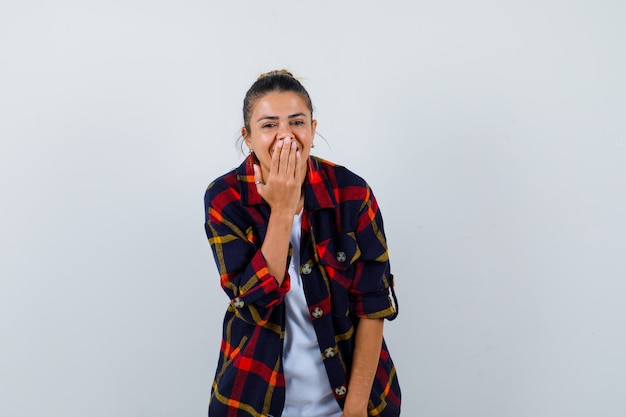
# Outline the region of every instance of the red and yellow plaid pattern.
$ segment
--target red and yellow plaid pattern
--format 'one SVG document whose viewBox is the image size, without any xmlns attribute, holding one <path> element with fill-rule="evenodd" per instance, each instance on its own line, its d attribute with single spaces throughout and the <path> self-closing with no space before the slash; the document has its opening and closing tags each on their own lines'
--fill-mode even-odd
<svg viewBox="0 0 626 417">
<path fill-rule="evenodd" d="M 290 288 L 289 258 L 285 266 L 286 276 L 281 286 L 270 273 L 260 250 L 266 231 L 270 209 L 257 192 L 252 169 L 253 157 L 248 157 L 239 167 L 214 181 L 208 188 L 205 195 L 206 231 L 220 275 L 221 285 L 230 300 L 224 319 L 223 338 L 209 405 L 209 417 L 277 417 L 281 415 L 285 393 L 285 383 L 281 362 L 285 323 L 284 296 Z M 304 205 L 300 261 L 303 285 L 320 348 L 320 356 L 325 366 L 334 396 L 342 408 L 346 396 L 353 352 L 355 331 L 359 318 L 396 318 L 397 310 L 381 214 L 371 190 L 364 180 L 347 169 L 315 157 L 310 157 L 308 173 L 303 187 Z M 400 390 L 395 368 L 384 341 L 370 397 L 369 416 L 396 417 L 400 411 Z"/>
</svg>

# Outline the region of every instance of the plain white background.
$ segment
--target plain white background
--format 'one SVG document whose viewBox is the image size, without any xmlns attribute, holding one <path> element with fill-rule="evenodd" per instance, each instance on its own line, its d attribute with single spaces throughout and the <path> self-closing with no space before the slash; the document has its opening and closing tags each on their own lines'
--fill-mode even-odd
<svg viewBox="0 0 626 417">
<path fill-rule="evenodd" d="M 615 417 L 626 415 L 626 344 L 624 295 L 626 288 L 626 3 L 619 1 L 275 1 L 31 1 L 2 0 L 0 11 L 0 416 L 17 417 L 204 416 L 219 348 L 222 317 L 227 304 L 204 232 L 203 192 L 210 181 L 242 161 L 235 144 L 241 124 L 241 104 L 245 91 L 260 72 L 286 67 L 300 77 L 313 98 L 318 124 L 317 154 L 345 165 L 364 177 L 373 188 L 383 212 L 400 306 L 400 317 L 384 329 L 403 386 L 405 416 Z"/>
</svg>

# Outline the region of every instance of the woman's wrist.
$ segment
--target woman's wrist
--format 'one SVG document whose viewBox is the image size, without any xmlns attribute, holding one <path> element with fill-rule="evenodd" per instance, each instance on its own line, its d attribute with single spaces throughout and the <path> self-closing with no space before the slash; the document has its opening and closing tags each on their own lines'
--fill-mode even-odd
<svg viewBox="0 0 626 417">
<path fill-rule="evenodd" d="M 369 400 L 369 396 L 360 396 L 353 392 L 354 393 L 349 393 L 344 404 L 344 417 L 366 417 L 368 413 L 367 412 L 367 407 Z"/>
<path fill-rule="evenodd" d="M 285 221 L 292 222 L 295 214 L 295 210 L 291 207 L 280 207 L 282 208 L 271 209 L 270 214 L 270 220 L 275 219 L 281 221 Z"/>
</svg>

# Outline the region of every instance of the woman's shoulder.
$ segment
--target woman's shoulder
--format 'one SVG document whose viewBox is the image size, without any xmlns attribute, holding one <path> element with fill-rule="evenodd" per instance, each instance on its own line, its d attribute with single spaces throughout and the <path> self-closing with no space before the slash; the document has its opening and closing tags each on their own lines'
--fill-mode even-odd
<svg viewBox="0 0 626 417">
<path fill-rule="evenodd" d="M 332 184 L 334 188 L 357 187 L 369 188 L 368 184 L 362 177 L 343 165 L 332 162 L 319 157 L 311 156 L 315 168 L 324 174 Z"/>
<path fill-rule="evenodd" d="M 205 205 L 215 205 L 216 202 L 222 200 L 224 203 L 230 201 L 239 199 L 240 195 L 237 179 L 237 174 L 238 168 L 233 168 L 233 169 L 213 180 L 208 186 L 205 192 Z"/>
<path fill-rule="evenodd" d="M 237 168 L 233 168 L 233 169 L 210 182 L 207 188 L 207 192 L 221 190 L 225 188 L 230 188 L 237 185 L 236 184 Z"/>
</svg>

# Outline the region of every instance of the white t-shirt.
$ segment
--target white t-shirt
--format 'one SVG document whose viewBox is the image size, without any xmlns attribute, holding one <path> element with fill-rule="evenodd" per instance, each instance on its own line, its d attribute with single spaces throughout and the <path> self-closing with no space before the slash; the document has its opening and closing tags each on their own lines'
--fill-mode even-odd
<svg viewBox="0 0 626 417">
<path fill-rule="evenodd" d="M 286 383 L 286 399 L 282 417 L 340 417 L 342 411 L 334 398 L 330 384 L 322 360 L 320 349 L 312 323 L 302 284 L 302 278 L 300 274 L 300 245 L 302 212 L 294 217 L 291 236 L 291 241 L 293 252 L 289 268 L 290 282 L 291 286 L 285 297 L 286 309 L 286 325 L 283 354 L 283 367 Z"/>
</svg>

